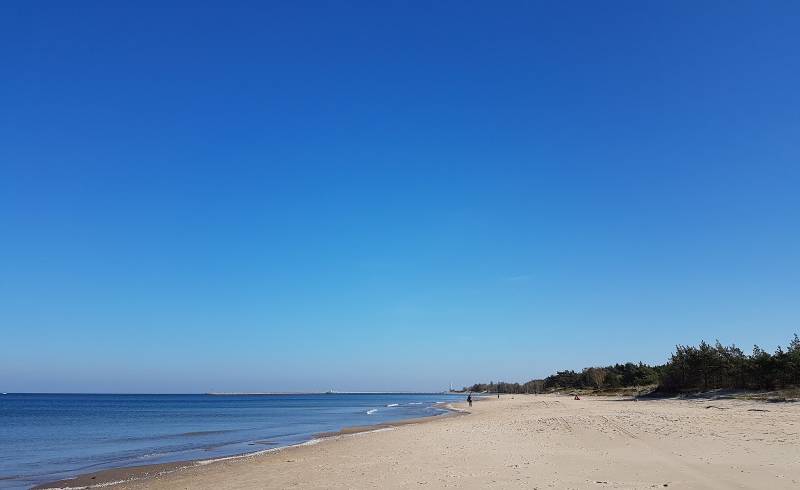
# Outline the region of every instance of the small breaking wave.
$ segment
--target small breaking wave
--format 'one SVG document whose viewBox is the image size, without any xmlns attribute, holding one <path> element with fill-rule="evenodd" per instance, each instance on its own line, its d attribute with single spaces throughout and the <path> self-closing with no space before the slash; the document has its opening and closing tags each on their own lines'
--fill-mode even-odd
<svg viewBox="0 0 800 490">
<path fill-rule="evenodd" d="M 366 414 L 371 415 L 376 412 L 377 412 L 377 409 L 370 409 L 366 411 Z"/>
<path fill-rule="evenodd" d="M 152 452 L 150 453 L 142 454 L 134 457 L 136 458 L 133 459 L 149 459 L 158 458 L 164 456 L 170 455 L 170 453 L 164 452 Z"/>
<path fill-rule="evenodd" d="M 386 407 L 395 407 L 400 405 L 397 403 L 390 403 L 392 404 L 387 404 Z"/>
</svg>

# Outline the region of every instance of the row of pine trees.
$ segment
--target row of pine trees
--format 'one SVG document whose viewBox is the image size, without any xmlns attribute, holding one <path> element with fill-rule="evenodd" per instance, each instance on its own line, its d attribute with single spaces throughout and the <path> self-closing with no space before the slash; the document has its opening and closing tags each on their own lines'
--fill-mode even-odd
<svg viewBox="0 0 800 490">
<path fill-rule="evenodd" d="M 751 354 L 747 354 L 735 345 L 723 346 L 717 341 L 713 346 L 703 341 L 697 346 L 678 345 L 666 364 L 654 366 L 638 363 L 617 364 L 603 367 L 588 367 L 579 372 L 570 370 L 558 372 L 543 379 L 535 379 L 522 384 L 504 382 L 478 383 L 464 389 L 468 391 L 479 392 L 485 391 L 503 393 L 537 393 L 567 389 L 594 389 L 598 390 L 657 385 L 657 391 L 668 393 L 730 389 L 770 390 L 800 386 L 800 339 L 796 333 L 786 349 L 780 347 L 772 354 L 755 345 Z"/>
</svg>

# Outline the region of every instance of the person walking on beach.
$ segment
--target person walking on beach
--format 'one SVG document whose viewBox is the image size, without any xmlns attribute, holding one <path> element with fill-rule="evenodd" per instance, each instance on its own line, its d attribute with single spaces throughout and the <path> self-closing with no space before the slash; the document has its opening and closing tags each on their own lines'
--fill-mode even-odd
<svg viewBox="0 0 800 490">
<path fill-rule="evenodd" d="M 472 399 L 471 394 L 468 394 L 467 400 L 469 407 L 472 407 Z"/>
</svg>

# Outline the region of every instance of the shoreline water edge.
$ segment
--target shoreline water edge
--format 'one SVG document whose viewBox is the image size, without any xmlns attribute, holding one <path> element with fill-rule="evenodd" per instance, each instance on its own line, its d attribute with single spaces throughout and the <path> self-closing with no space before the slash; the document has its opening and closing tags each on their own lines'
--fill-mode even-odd
<svg viewBox="0 0 800 490">
<path fill-rule="evenodd" d="M 452 402 L 437 402 L 430 405 L 437 410 L 429 415 L 411 418 L 394 420 L 367 425 L 345 426 L 338 430 L 314 433 L 311 438 L 297 443 L 206 459 L 202 458 L 162 463 L 107 468 L 94 472 L 81 473 L 71 477 L 40 483 L 30 487 L 35 490 L 54 489 L 71 489 L 98 488 L 153 478 L 184 469 L 228 461 L 241 460 L 277 453 L 293 448 L 314 445 L 326 440 L 359 435 L 366 433 L 384 431 L 407 425 L 416 424 L 467 414 L 465 410 L 455 407 Z M 399 404 L 387 404 L 387 408 L 395 408 Z M 421 404 L 421 402 L 412 402 L 412 404 Z"/>
<path fill-rule="evenodd" d="M 0 489 L 28 488 L 72 481 L 82 475 L 133 468 L 157 468 L 161 472 L 200 461 L 210 461 L 266 453 L 336 435 L 379 429 L 417 419 L 434 418 L 450 412 L 448 402 L 462 399 L 460 395 L 443 393 L 320 393 L 312 394 L 153 395 L 12 394 L 0 400 L 0 412 L 3 422 L 0 432 Z"/>
<path fill-rule="evenodd" d="M 561 394 L 478 397 L 466 416 L 455 416 L 468 407 L 466 402 L 451 403 L 448 415 L 358 427 L 318 435 L 305 443 L 236 457 L 220 458 L 170 466 L 163 465 L 98 472 L 37 487 L 41 488 L 113 488 L 117 490 L 172 490 L 176 488 L 213 488 L 219 490 L 281 488 L 338 489 L 367 488 L 464 488 L 468 489 L 545 488 L 701 488 L 722 489 L 797 488 L 800 483 L 800 447 L 793 441 L 800 423 L 800 404 L 725 397 L 661 398 L 638 399 L 625 396 L 570 396 Z"/>
<path fill-rule="evenodd" d="M 797 488 L 800 483 L 800 449 L 793 437 L 800 426 L 800 404 L 712 396 L 692 398 L 636 398 L 625 396 L 569 396 L 562 394 L 512 395 L 476 399 L 467 416 L 455 416 L 468 407 L 463 400 L 449 404 L 448 415 L 343 429 L 325 434 L 298 445 L 241 456 L 192 462 L 185 465 L 159 466 L 93 473 L 77 479 L 54 482 L 37 488 L 95 488 L 112 486 L 116 490 L 172 490 L 176 488 L 213 488 L 219 490 L 299 488 L 322 489 L 383 488 L 391 489 L 426 488 L 502 489 L 513 488 L 699 488 L 722 489 Z"/>
</svg>

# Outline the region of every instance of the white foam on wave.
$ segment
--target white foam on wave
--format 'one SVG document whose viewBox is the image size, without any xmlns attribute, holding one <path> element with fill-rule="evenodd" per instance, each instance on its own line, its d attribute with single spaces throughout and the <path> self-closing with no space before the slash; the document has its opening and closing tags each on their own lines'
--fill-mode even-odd
<svg viewBox="0 0 800 490">
<path fill-rule="evenodd" d="M 395 430 L 395 427 L 382 427 L 384 428 L 379 428 L 377 429 L 360 432 L 355 433 L 351 434 L 347 434 L 339 437 L 359 437 L 373 433 L 379 432 L 390 431 Z"/>
<path fill-rule="evenodd" d="M 223 461 L 251 458 L 271 453 L 279 452 L 292 447 L 306 446 L 315 445 L 323 441 L 319 438 L 315 438 L 301 443 L 273 448 L 263 450 L 255 452 L 224 457 L 204 460 L 191 461 L 184 465 L 178 465 L 169 469 L 152 473 L 147 473 L 127 479 L 104 482 L 87 486 L 73 487 L 68 486 L 58 487 L 48 487 L 44 490 L 83 490 L 91 488 L 100 488 L 138 481 L 163 476 L 176 471 L 197 466 L 203 466 Z"/>
<path fill-rule="evenodd" d="M 154 452 L 153 453 L 149 453 L 137 456 L 135 459 L 147 459 L 159 457 L 168 455 L 170 453 Z"/>
<path fill-rule="evenodd" d="M 130 480 L 119 480 L 111 481 L 95 484 L 88 486 L 71 487 L 67 486 L 59 487 L 44 487 L 44 490 L 84 490 L 88 488 L 100 488 L 104 487 L 117 485 L 130 482 L 136 480 L 134 479 Z"/>
<path fill-rule="evenodd" d="M 366 411 L 366 414 L 370 415 L 376 412 L 378 410 L 376 409 L 371 409 Z"/>
<path fill-rule="evenodd" d="M 398 403 L 394 403 L 390 404 L 387 404 L 386 407 L 395 407 L 399 405 Z"/>
<path fill-rule="evenodd" d="M 407 404 L 409 405 L 422 405 L 422 402 L 411 402 L 409 403 Z"/>
<path fill-rule="evenodd" d="M 318 444 L 323 439 L 315 438 L 301 443 L 273 448 L 263 450 L 255 452 L 231 456 L 205 460 L 196 461 L 194 464 L 199 465 L 205 465 L 222 461 L 249 458 L 271 453 L 278 452 L 291 447 L 308 446 Z"/>
</svg>

